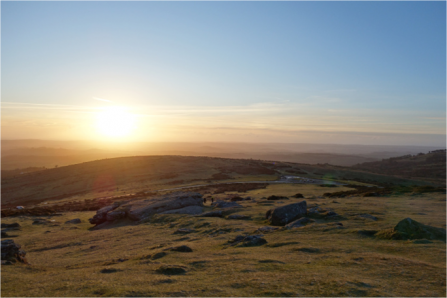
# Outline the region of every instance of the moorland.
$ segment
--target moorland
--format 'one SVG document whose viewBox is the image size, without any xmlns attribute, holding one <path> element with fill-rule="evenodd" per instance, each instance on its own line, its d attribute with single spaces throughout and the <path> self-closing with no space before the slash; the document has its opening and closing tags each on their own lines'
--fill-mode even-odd
<svg viewBox="0 0 447 298">
<path fill-rule="evenodd" d="M 406 156 L 391 162 L 386 159 L 349 167 L 326 164 L 313 164 L 252 159 L 235 159 L 199 156 L 160 155 L 111 158 L 31 171 L 19 170 L 2 175 L 2 241 L 9 239 L 20 245 L 26 256 L 25 262 L 2 262 L 1 296 L 256 296 L 446 296 L 446 206 L 445 177 L 440 176 L 443 168 L 445 176 L 445 150 L 426 154 Z M 285 224 L 274 223 L 271 216 L 278 210 L 304 204 L 304 213 Z M 183 214 L 168 206 L 175 200 L 193 202 L 194 212 Z M 408 217 L 419 232 L 398 230 Z"/>
</svg>

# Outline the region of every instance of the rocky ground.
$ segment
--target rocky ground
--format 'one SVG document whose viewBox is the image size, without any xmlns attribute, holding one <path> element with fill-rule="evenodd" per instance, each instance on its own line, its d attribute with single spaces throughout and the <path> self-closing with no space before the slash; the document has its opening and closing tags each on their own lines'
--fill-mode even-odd
<svg viewBox="0 0 447 298">
<path fill-rule="evenodd" d="M 260 189 L 254 189 L 243 193 L 225 192 L 219 194 L 183 192 L 112 202 L 95 211 L 63 212 L 58 215 L 40 216 L 22 215 L 2 218 L 2 296 L 441 296 L 446 297 L 445 193 L 384 193 L 379 196 L 364 196 L 357 192 L 336 196 L 324 196 L 325 193 L 346 192 L 356 190 L 343 187 L 327 188 L 314 185 L 270 185 Z"/>
</svg>

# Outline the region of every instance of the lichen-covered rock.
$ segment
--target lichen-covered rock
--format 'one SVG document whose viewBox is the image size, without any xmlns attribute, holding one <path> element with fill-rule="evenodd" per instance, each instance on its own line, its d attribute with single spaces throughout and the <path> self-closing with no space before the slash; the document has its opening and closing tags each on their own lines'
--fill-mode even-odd
<svg viewBox="0 0 447 298">
<path fill-rule="evenodd" d="M 20 249 L 21 245 L 14 243 L 14 241 L 10 239 L 6 239 L 1 241 L 1 260 L 4 261 L 8 261 L 14 263 L 18 261 L 23 263 L 28 264 L 28 262 L 25 257 L 26 253 L 26 252 Z"/>
<path fill-rule="evenodd" d="M 158 214 L 183 214 L 194 215 L 201 214 L 203 211 L 203 207 L 199 206 L 189 206 L 183 208 L 165 211 Z"/>
<path fill-rule="evenodd" d="M 290 204 L 273 209 L 269 210 L 266 215 L 270 224 L 274 225 L 283 226 L 289 223 L 306 215 L 307 211 L 307 205 L 306 200 L 298 203 Z"/>
<path fill-rule="evenodd" d="M 394 228 L 385 229 L 377 232 L 375 235 L 378 238 L 384 239 L 405 240 L 421 239 L 434 240 L 440 240 L 446 242 L 446 229 L 434 227 L 422 224 L 410 218 L 405 218 L 398 223 Z"/>
<path fill-rule="evenodd" d="M 107 221 L 107 213 L 119 207 L 119 205 L 117 204 L 112 204 L 114 205 L 107 206 L 100 209 L 97 212 L 93 217 L 94 218 L 89 219 L 90 224 L 94 224 L 98 225 Z"/>
<path fill-rule="evenodd" d="M 203 207 L 203 196 L 199 193 L 186 193 L 182 192 L 167 195 L 159 198 L 153 198 L 146 200 L 142 200 L 128 203 L 129 207 L 129 211 L 127 213 L 127 217 L 132 220 L 139 221 L 143 220 L 155 214 L 158 214 L 170 210 L 174 210 L 179 209 L 190 206 L 199 206 Z"/>
<path fill-rule="evenodd" d="M 439 240 L 446 241 L 446 229 L 434 227 L 422 224 L 410 218 L 405 218 L 398 223 L 393 229 L 400 234 L 403 239 L 418 239 Z"/>
</svg>

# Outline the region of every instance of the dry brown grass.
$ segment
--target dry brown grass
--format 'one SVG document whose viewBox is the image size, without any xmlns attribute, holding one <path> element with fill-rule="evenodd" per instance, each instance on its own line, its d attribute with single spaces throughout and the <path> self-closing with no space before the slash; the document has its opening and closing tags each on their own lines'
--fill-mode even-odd
<svg viewBox="0 0 447 298">
<path fill-rule="evenodd" d="M 422 223 L 445 228 L 445 195 L 433 194 L 371 198 L 348 197 L 337 199 L 318 198 L 329 189 L 313 185 L 271 185 L 265 189 L 251 191 L 246 194 L 258 199 L 272 194 L 290 196 L 298 192 L 315 199 L 306 199 L 309 205 L 317 204 L 343 215 L 344 219 L 334 220 L 316 219 L 315 223 L 302 228 L 265 233 L 266 245 L 255 247 L 231 247 L 226 245 L 228 240 L 243 233 L 252 233 L 258 228 L 265 225 L 264 214 L 270 207 L 250 201 L 243 201 L 244 208 L 237 212 L 251 216 L 253 220 L 228 220 L 224 218 L 201 218 L 179 215 L 160 217 L 148 223 L 137 225 L 127 222 L 92 232 L 87 221 L 95 212 L 77 212 L 50 217 L 61 225 L 32 225 L 33 217 L 5 218 L 5 223 L 20 222 L 22 230 L 11 234 L 19 235 L 14 240 L 23 246 L 31 265 L 2 266 L 1 296 L 263 296 L 446 296 L 446 244 L 438 241 L 428 244 L 415 244 L 410 241 L 388 241 L 360 235 L 358 230 L 377 230 L 392 227 L 405 217 L 410 217 Z M 161 265 L 181 265 L 187 270 L 186 274 L 168 276 L 155 272 Z M 190 253 L 167 251 L 167 256 L 153 260 L 148 257 L 170 246 L 187 245 L 194 250 Z M 189 227 L 197 231 L 187 235 L 173 234 L 179 227 Z M 301 201 L 301 198 L 268 203 L 276 206 Z M 64 221 L 80 217 L 84 223 L 77 225 L 65 225 Z M 378 217 L 377 221 L 357 217 L 358 213 L 368 213 Z M 327 224 L 335 221 L 343 223 L 342 229 Z M 112 273 L 100 273 L 105 267 L 119 270 Z M 340 191 L 341 187 L 329 191 Z"/>
</svg>

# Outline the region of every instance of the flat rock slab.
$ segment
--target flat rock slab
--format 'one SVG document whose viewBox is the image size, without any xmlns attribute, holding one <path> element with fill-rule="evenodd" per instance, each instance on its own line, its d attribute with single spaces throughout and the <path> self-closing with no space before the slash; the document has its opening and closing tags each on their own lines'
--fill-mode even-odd
<svg viewBox="0 0 447 298">
<path fill-rule="evenodd" d="M 199 206 L 189 206 L 183 208 L 165 211 L 158 214 L 183 214 L 194 215 L 201 214 L 203 211 L 203 207 Z"/>
<path fill-rule="evenodd" d="M 167 195 L 152 197 L 149 199 L 125 202 L 120 204 L 116 202 L 112 205 L 101 208 L 97 212 L 89 221 L 91 224 L 95 224 L 97 228 L 108 222 L 114 222 L 123 219 L 129 219 L 135 221 L 143 221 L 155 214 L 200 214 L 203 210 L 203 199 L 201 193 L 189 192 L 177 192 Z"/>
</svg>

